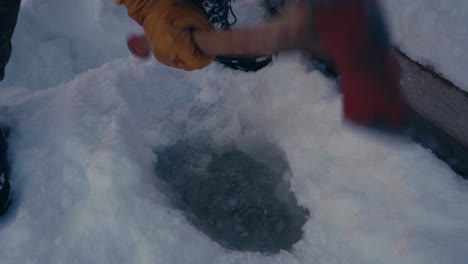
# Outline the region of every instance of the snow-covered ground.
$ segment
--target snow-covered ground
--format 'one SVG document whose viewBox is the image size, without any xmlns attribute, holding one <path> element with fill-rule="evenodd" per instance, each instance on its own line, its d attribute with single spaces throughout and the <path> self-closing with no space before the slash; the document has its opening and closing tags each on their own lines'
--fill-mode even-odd
<svg viewBox="0 0 468 264">
<path fill-rule="evenodd" d="M 201 71 L 185 72 L 165 67 L 152 60 L 144 62 L 130 57 L 124 43 L 125 34 L 138 28 L 125 15 L 125 10 L 117 7 L 109 0 L 23 0 L 23 7 L 15 37 L 15 51 L 4 82 L 0 83 L 0 118 L 14 129 L 10 141 L 11 160 L 13 164 L 12 184 L 15 198 L 12 210 L 0 222 L 0 263 L 217 263 L 358 263 L 447 263 L 464 264 L 468 258 L 468 185 L 430 152 L 415 144 L 367 134 L 349 127 L 341 122 L 341 97 L 334 84 L 315 71 L 307 72 L 297 55 L 280 56 L 273 65 L 257 73 L 235 72 L 214 64 Z M 170 144 L 181 138 L 200 135 L 211 136 L 216 145 L 247 136 L 272 141 L 286 152 L 292 171 L 291 186 L 301 205 L 309 209 L 311 216 L 304 227 L 304 237 L 290 251 L 269 256 L 225 250 L 188 223 L 182 212 L 171 207 L 165 195 L 158 190 L 152 167 L 156 159 L 153 148 Z"/>
<path fill-rule="evenodd" d="M 463 90 L 468 91 L 468 42 L 468 1 L 460 0 L 381 0 L 388 14 L 388 18 L 395 44 L 411 57 L 425 65 L 429 66 Z"/>
</svg>

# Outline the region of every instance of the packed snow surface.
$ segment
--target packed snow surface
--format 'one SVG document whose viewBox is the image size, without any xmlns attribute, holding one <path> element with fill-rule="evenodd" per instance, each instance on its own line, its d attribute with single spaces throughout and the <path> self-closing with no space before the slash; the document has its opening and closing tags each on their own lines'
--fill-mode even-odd
<svg viewBox="0 0 468 264">
<path fill-rule="evenodd" d="M 228 70 L 215 63 L 201 71 L 185 72 L 166 67 L 154 61 L 140 61 L 130 56 L 125 46 L 125 34 L 139 28 L 125 16 L 125 10 L 106 0 L 23 0 L 22 10 L 14 40 L 14 55 L 0 90 L 0 115 L 3 123 L 11 126 L 10 151 L 13 170 L 11 178 L 14 200 L 10 213 L 0 220 L 0 262 L 5 264 L 28 263 L 217 263 L 285 263 L 362 263 L 441 263 L 464 264 L 468 258 L 468 184 L 429 151 L 416 144 L 366 133 L 344 124 L 341 117 L 341 97 L 335 83 L 315 71 L 307 71 L 298 55 L 286 54 L 276 59 L 274 64 L 256 73 L 245 73 Z M 304 226 L 304 237 L 289 252 L 267 255 L 226 250 L 192 226 L 180 211 L 172 207 L 167 198 L 157 187 L 159 183 L 152 171 L 156 157 L 152 149 L 171 144 L 180 139 L 200 135 L 211 138 L 213 144 L 223 144 L 247 136 L 272 142 L 286 153 L 292 170 L 291 187 L 301 205 L 312 213 Z M 423 1 L 404 2 L 409 7 Z M 450 1 L 437 4 L 446 7 Z"/>
<path fill-rule="evenodd" d="M 463 90 L 468 92 L 468 43 L 468 1 L 460 0 L 381 0 L 386 10 L 395 45 L 399 47 L 408 55 L 413 59 L 431 68 L 452 82 Z"/>
</svg>

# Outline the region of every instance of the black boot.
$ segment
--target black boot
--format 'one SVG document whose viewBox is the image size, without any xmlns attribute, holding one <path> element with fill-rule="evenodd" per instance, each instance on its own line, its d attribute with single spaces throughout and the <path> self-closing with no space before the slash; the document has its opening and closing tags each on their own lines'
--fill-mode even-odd
<svg viewBox="0 0 468 264">
<path fill-rule="evenodd" d="M 0 0 L 0 81 L 4 79 L 5 73 L 5 68 L 10 58 L 12 49 L 11 40 L 17 21 L 21 0 Z"/>
<path fill-rule="evenodd" d="M 0 68 L 0 80 L 1 82 L 4 78 L 5 74 L 4 68 Z"/>
<path fill-rule="evenodd" d="M 12 47 L 11 49 L 11 44 L 10 40 L 7 41 L 0 38 L 0 81 L 2 81 L 4 79 L 5 75 L 5 67 L 9 60 L 11 53 Z M 3 45 L 2 42 L 2 41 L 3 41 Z M 1 35 L 1 31 L 0 33 Z"/>
<path fill-rule="evenodd" d="M 8 158 L 8 142 L 7 142 L 9 134 L 9 130 L 4 128 L 0 128 L 0 217 L 4 215 L 9 207 L 10 201 L 10 191 L 9 176 L 10 172 Z"/>
</svg>

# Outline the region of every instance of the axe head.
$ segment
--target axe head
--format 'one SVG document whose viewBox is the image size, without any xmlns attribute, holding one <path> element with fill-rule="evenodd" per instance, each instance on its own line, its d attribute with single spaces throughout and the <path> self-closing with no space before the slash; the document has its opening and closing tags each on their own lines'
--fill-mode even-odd
<svg viewBox="0 0 468 264">
<path fill-rule="evenodd" d="M 322 46 L 326 49 L 340 75 L 340 79 L 343 92 L 343 104 L 344 118 L 352 122 L 368 126 L 377 126 L 381 128 L 397 129 L 405 125 L 407 119 L 406 104 L 401 92 L 399 65 L 390 42 L 390 38 L 384 18 L 376 0 L 338 0 L 320 1 L 308 0 L 311 13 L 311 21 Z"/>
</svg>

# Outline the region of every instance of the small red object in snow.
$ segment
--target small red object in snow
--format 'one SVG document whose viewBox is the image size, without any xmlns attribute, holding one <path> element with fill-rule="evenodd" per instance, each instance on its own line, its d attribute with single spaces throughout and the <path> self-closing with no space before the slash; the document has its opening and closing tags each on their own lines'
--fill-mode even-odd
<svg viewBox="0 0 468 264">
<path fill-rule="evenodd" d="M 134 56 L 141 58 L 147 58 L 149 57 L 151 52 L 148 41 L 147 42 L 146 36 L 142 35 L 132 35 L 134 36 L 129 36 L 127 39 L 127 44 L 130 51 Z"/>
</svg>

